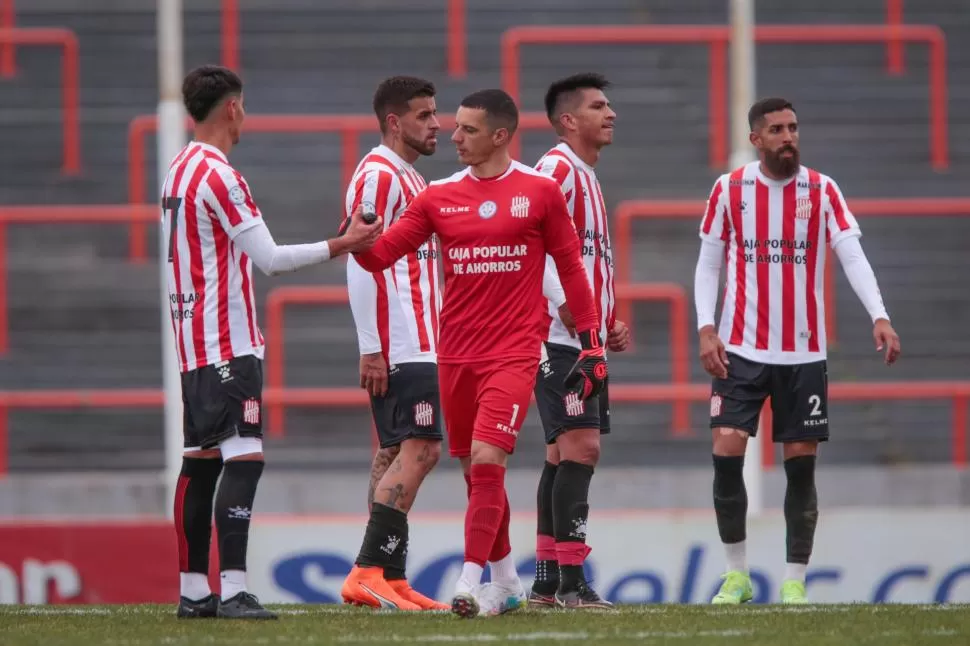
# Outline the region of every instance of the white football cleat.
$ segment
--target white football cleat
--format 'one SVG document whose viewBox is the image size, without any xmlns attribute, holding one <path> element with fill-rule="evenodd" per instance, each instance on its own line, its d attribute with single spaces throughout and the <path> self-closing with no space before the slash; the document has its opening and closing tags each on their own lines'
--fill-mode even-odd
<svg viewBox="0 0 970 646">
<path fill-rule="evenodd" d="M 516 578 L 515 582 L 507 583 L 490 582 L 483 585 L 478 594 L 479 616 L 495 616 L 518 610 L 527 604 L 527 596 L 520 580 Z"/>
</svg>

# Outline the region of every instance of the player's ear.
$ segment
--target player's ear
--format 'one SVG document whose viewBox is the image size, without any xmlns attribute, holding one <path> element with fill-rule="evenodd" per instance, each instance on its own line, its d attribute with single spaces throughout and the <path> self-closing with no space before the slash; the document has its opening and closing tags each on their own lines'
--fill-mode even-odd
<svg viewBox="0 0 970 646">
<path fill-rule="evenodd" d="M 576 128 L 576 120 L 574 116 L 567 112 L 565 112 L 560 115 L 559 119 L 559 123 L 563 131 L 567 132 Z"/>
<path fill-rule="evenodd" d="M 388 113 L 385 122 L 385 128 L 386 132 L 395 132 L 399 128 L 400 124 L 400 119 L 399 115 L 392 113 Z"/>
<path fill-rule="evenodd" d="M 509 142 L 510 137 L 509 132 L 507 128 L 499 128 L 492 132 L 493 143 L 497 148 Z"/>
<path fill-rule="evenodd" d="M 754 130 L 749 133 L 749 141 L 754 147 L 759 148 L 760 146 L 760 136 L 756 130 Z"/>
</svg>

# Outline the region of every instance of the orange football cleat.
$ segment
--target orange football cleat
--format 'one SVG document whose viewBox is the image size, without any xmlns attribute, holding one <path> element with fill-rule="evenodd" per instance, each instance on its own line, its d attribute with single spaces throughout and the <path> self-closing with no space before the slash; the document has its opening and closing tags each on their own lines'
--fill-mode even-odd
<svg viewBox="0 0 970 646">
<path fill-rule="evenodd" d="M 404 579 L 388 581 L 387 582 L 395 593 L 402 598 L 418 606 L 423 610 L 450 610 L 450 606 L 436 601 L 425 596 L 411 588 L 408 582 Z"/>
<path fill-rule="evenodd" d="M 341 595 L 346 604 L 378 608 L 417 611 L 423 608 L 399 595 L 383 577 L 383 569 L 374 567 L 361 567 L 355 565 L 342 586 Z"/>
</svg>

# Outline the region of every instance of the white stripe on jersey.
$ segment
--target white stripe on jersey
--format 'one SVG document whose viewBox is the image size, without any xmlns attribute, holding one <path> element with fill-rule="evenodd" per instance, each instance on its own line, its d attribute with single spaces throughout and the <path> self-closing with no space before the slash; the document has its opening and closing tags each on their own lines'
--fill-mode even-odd
<svg viewBox="0 0 970 646">
<path fill-rule="evenodd" d="M 751 360 L 771 364 L 797 364 L 824 360 L 826 356 L 824 296 L 826 244 L 862 233 L 834 180 L 803 166 L 797 176 L 787 181 L 772 180 L 762 173 L 758 162 L 753 162 L 720 177 L 713 188 L 700 229 L 701 238 L 713 242 L 726 242 L 727 278 L 718 334 L 730 351 Z"/>
<path fill-rule="evenodd" d="M 261 214 L 243 177 L 231 167 L 221 151 L 207 144 L 192 141 L 173 160 L 162 190 L 162 234 L 168 243 L 168 288 L 180 370 L 184 372 L 244 355 L 263 357 L 264 343 L 256 319 L 251 260 L 235 247 L 233 240 L 238 234 L 261 222 Z"/>
<path fill-rule="evenodd" d="M 437 241 L 433 236 L 415 252 L 399 259 L 392 267 L 379 274 L 371 274 L 362 269 L 351 256 L 348 260 L 348 286 L 361 354 L 382 352 L 390 364 L 413 362 L 435 362 L 437 357 L 438 318 L 441 306 L 441 297 Z M 349 216 L 359 203 L 369 204 L 384 219 L 385 229 L 394 225 L 410 203 L 427 186 L 422 176 L 388 147 L 382 145 L 373 149 L 359 164 L 348 187 L 345 199 L 345 216 Z"/>
<path fill-rule="evenodd" d="M 583 248 L 583 261 L 601 317 L 601 338 L 605 340 L 615 312 L 615 291 L 613 275 L 613 261 L 608 224 L 608 216 L 601 188 L 593 168 L 578 158 L 567 144 L 561 143 L 545 154 L 536 165 L 537 170 L 557 181 L 563 193 Z M 558 309 L 549 301 L 547 305 L 551 323 L 546 340 L 553 343 L 580 348 L 579 340 L 571 338 L 559 316 Z"/>
</svg>

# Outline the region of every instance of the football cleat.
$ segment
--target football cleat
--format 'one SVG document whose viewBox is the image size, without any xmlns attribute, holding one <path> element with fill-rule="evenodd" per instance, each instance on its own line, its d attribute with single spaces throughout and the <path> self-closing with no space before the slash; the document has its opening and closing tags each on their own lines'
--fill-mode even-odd
<svg viewBox="0 0 970 646">
<path fill-rule="evenodd" d="M 722 575 L 723 582 L 718 592 L 712 599 L 712 604 L 720 604 L 735 605 L 750 602 L 753 598 L 753 590 L 751 580 L 749 574 L 741 571 L 730 571 Z"/>
<path fill-rule="evenodd" d="M 237 619 L 275 620 L 279 618 L 276 614 L 262 607 L 254 595 L 245 591 L 237 594 L 230 598 L 219 603 L 217 614 L 218 618 Z"/>
<path fill-rule="evenodd" d="M 213 593 L 199 600 L 192 600 L 181 595 L 177 610 L 177 617 L 182 619 L 195 618 L 213 618 L 217 616 L 219 604 L 219 597 Z"/>
</svg>

